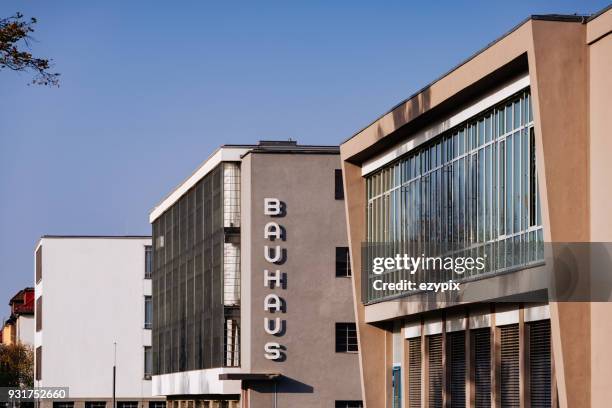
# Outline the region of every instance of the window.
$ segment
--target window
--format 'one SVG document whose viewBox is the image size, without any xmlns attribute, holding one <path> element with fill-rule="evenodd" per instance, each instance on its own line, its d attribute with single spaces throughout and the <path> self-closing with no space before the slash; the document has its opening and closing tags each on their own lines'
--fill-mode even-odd
<svg viewBox="0 0 612 408">
<path fill-rule="evenodd" d="M 223 351 L 224 339 L 225 311 L 235 308 L 223 308 L 222 298 L 225 286 L 224 271 L 226 236 L 224 225 L 224 200 L 228 198 L 224 186 L 224 170 L 229 163 L 221 163 L 199 181 L 172 206 L 152 223 L 152 236 L 156 246 L 153 251 L 152 293 L 147 293 L 155 299 L 152 323 L 153 353 L 153 372 L 160 375 L 181 371 L 222 367 L 227 359 Z M 194 316 L 182 326 L 182 316 Z M 237 312 L 237 330 L 239 334 L 240 316 Z M 216 306 L 218 300 L 220 306 L 210 307 L 213 297 Z M 230 184 L 237 182 L 237 173 Z M 240 192 L 231 190 L 233 194 Z"/>
<path fill-rule="evenodd" d="M 363 408 L 363 404 L 362 401 L 358 400 L 336 400 L 335 403 L 335 408 Z"/>
<path fill-rule="evenodd" d="M 153 263 L 153 257 L 152 246 L 148 245 L 146 246 L 145 247 L 145 279 L 151 279 L 152 275 Z"/>
<path fill-rule="evenodd" d="M 501 395 L 501 406 L 506 407 L 520 407 L 520 383 L 519 360 L 519 330 L 518 323 L 500 327 L 501 347 L 500 353 L 501 355 L 500 372 Z"/>
<path fill-rule="evenodd" d="M 356 328 L 356 323 L 336 323 L 336 352 L 358 352 L 358 346 Z"/>
<path fill-rule="evenodd" d="M 150 296 L 145 296 L 145 317 L 144 328 L 147 329 L 151 329 L 152 327 L 152 314 L 153 316 L 152 309 L 153 305 L 152 304 L 152 297 Z"/>
<path fill-rule="evenodd" d="M 449 384 L 450 408 L 465 408 L 466 396 L 465 388 L 466 382 L 466 364 L 465 341 L 465 331 L 459 331 L 455 332 L 451 332 L 447 334 L 447 365 L 450 372 L 448 380 Z"/>
<path fill-rule="evenodd" d="M 513 95 L 509 102 L 491 108 L 408 152 L 403 156 L 366 176 L 366 242 L 372 244 L 372 257 L 387 256 L 379 253 L 390 249 L 385 244 L 394 244 L 405 252 L 419 253 L 422 242 L 441 242 L 440 254 L 429 253 L 428 256 L 444 256 L 446 251 L 456 251 L 455 258 L 463 251 L 477 250 L 489 259 L 483 270 L 464 275 L 466 280 L 474 275 L 494 274 L 509 269 L 543 262 L 543 236 L 538 189 L 534 126 L 531 116 L 521 113 L 530 110 L 529 89 Z M 377 291 L 372 288 L 373 281 L 392 282 L 416 279 L 407 272 L 391 270 L 380 275 L 370 273 L 363 285 L 362 301 L 367 302 L 397 296 L 398 292 Z M 435 280 L 438 270 L 421 273 L 418 278 L 426 282 Z M 511 250 L 514 245 L 533 247 L 534 250 Z M 513 256 L 496 256 L 496 251 L 513 254 Z"/>
<path fill-rule="evenodd" d="M 240 333 L 239 320 L 234 318 L 226 318 L 225 321 L 224 349 L 225 361 L 225 366 L 230 367 L 240 367 Z"/>
<path fill-rule="evenodd" d="M 54 407 L 52 408 L 74 408 L 74 402 L 70 401 L 54 401 L 52 406 Z"/>
<path fill-rule="evenodd" d="M 428 394 L 429 408 L 442 408 L 443 365 L 442 364 L 442 334 L 427 336 L 428 358 L 428 375 L 429 385 Z"/>
<path fill-rule="evenodd" d="M 349 252 L 349 247 L 336 247 L 336 277 L 351 277 L 350 257 Z"/>
<path fill-rule="evenodd" d="M 392 405 L 393 408 L 402 408 L 401 395 L 401 367 L 395 366 L 392 370 L 392 396 L 393 400 Z"/>
<path fill-rule="evenodd" d="M 149 401 L 149 408 L 166 408 L 166 402 L 164 401 Z"/>
<path fill-rule="evenodd" d="M 421 361 L 421 338 L 418 337 L 408 339 L 408 351 L 409 355 L 408 370 L 409 370 L 408 375 L 409 408 L 421 408 L 421 380 L 422 374 Z"/>
<path fill-rule="evenodd" d="M 36 283 L 40 282 L 42 278 L 42 245 L 37 248 L 35 256 L 36 260 L 35 272 L 36 278 Z"/>
<path fill-rule="evenodd" d="M 36 366 L 35 373 L 35 379 L 37 380 L 41 380 L 42 378 L 42 346 L 40 346 L 36 348 L 35 355 L 35 368 Z"/>
<path fill-rule="evenodd" d="M 529 375 L 530 407 L 551 407 L 551 355 L 550 322 L 549 320 L 529 322 L 526 325 L 528 331 L 529 351 Z"/>
<path fill-rule="evenodd" d="M 85 408 L 106 408 L 106 402 L 104 401 L 85 401 Z"/>
<path fill-rule="evenodd" d="M 138 408 L 138 402 L 136 401 L 118 401 L 116 402 L 117 408 Z"/>
<path fill-rule="evenodd" d="M 151 346 L 145 346 L 144 349 L 144 378 L 147 379 L 151 379 L 152 371 L 152 350 Z"/>
<path fill-rule="evenodd" d="M 36 332 L 38 332 L 42 330 L 42 295 L 36 299 L 35 309 L 35 313 L 36 323 L 35 321 L 36 327 Z"/>
<path fill-rule="evenodd" d="M 491 404 L 491 332 L 490 328 L 476 329 L 471 331 L 471 339 L 473 358 L 474 383 L 475 403 L 475 408 L 489 408 Z"/>
<path fill-rule="evenodd" d="M 338 200 L 343 200 L 344 198 L 344 193 L 342 175 L 342 170 L 340 169 L 335 169 L 335 199 Z"/>
</svg>

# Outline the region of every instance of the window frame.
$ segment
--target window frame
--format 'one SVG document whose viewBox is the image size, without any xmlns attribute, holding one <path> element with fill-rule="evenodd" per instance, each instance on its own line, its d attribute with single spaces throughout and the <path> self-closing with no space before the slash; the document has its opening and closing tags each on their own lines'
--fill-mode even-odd
<svg viewBox="0 0 612 408">
<path fill-rule="evenodd" d="M 147 279 L 152 279 L 153 267 L 153 249 L 152 245 L 145 245 L 144 249 L 145 251 L 145 263 L 144 278 Z"/>
<path fill-rule="evenodd" d="M 344 191 L 343 180 L 342 169 L 335 169 L 334 172 L 334 196 L 335 200 L 344 200 L 345 196 Z"/>
<path fill-rule="evenodd" d="M 335 322 L 335 353 L 358 353 L 359 351 L 357 331 L 356 323 L 352 322 Z M 353 345 L 349 340 L 352 336 L 350 331 L 354 331 L 354 336 L 355 342 Z M 340 341 L 339 334 L 344 336 L 344 341 L 342 342 Z"/>
<path fill-rule="evenodd" d="M 350 253 L 349 247 L 336 247 L 335 260 L 335 278 L 351 278 L 352 276 Z M 340 259 L 345 256 L 344 260 Z M 341 266 L 344 262 L 344 267 Z"/>
<path fill-rule="evenodd" d="M 143 365 L 143 378 L 146 380 L 151 380 L 153 373 L 153 363 L 152 350 L 152 346 L 143 346 L 143 360 L 144 358 Z M 150 362 L 149 364 L 146 362 Z"/>
<path fill-rule="evenodd" d="M 144 329 L 152 329 L 153 325 L 153 303 L 152 296 L 150 295 L 145 295 L 144 298 L 144 323 L 143 325 Z M 146 306 L 150 304 L 150 309 Z M 150 310 L 150 312 L 147 311 Z"/>
</svg>

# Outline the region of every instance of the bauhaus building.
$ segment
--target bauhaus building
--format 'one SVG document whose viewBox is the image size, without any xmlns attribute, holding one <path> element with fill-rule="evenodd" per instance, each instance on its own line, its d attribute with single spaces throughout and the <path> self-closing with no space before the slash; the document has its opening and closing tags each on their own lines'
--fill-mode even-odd
<svg viewBox="0 0 612 408">
<path fill-rule="evenodd" d="M 175 408 L 262 407 L 321 407 L 356 408 L 362 406 L 358 366 L 357 343 L 349 263 L 339 147 L 303 146 L 291 141 L 263 142 L 252 146 L 223 145 L 151 211 L 150 218 L 153 228 L 153 371 L 153 394 L 167 397 L 168 404 Z"/>
<path fill-rule="evenodd" d="M 605 242 L 612 241 L 611 126 L 612 9 L 593 16 L 532 16 L 481 51 L 401 103 L 343 143 L 341 148 L 360 355 L 360 369 L 366 407 L 605 407 L 612 399 L 612 359 L 608 346 L 612 333 L 611 306 L 602 299 L 583 298 L 570 302 L 557 297 L 542 276 L 550 270 L 555 279 L 562 269 L 545 255 L 549 244 Z M 398 269 L 375 275 L 369 265 L 371 251 L 424 253 L 432 242 L 459 251 L 488 255 L 488 267 L 460 277 L 463 292 L 451 301 L 439 294 L 377 289 L 373 285 L 411 277 Z"/>
</svg>

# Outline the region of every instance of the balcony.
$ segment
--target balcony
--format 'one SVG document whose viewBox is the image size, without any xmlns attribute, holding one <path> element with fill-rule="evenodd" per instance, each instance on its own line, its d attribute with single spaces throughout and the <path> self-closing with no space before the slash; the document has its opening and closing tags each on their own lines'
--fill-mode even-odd
<svg viewBox="0 0 612 408">
<path fill-rule="evenodd" d="M 462 283 L 489 278 L 524 269 L 544 265 L 544 248 L 542 227 L 538 226 L 520 233 L 490 241 L 463 246 L 456 244 L 432 242 L 384 243 L 374 243 L 364 244 L 362 248 L 362 304 L 370 304 L 407 297 L 423 293 L 423 290 L 376 290 L 382 287 L 388 288 L 389 284 L 405 281 L 413 282 L 416 288 L 422 283 L 439 283 L 451 281 Z M 421 264 L 416 270 L 392 269 L 379 273 L 373 273 L 374 258 L 391 258 L 405 254 L 411 257 L 422 257 Z M 465 259 L 483 259 L 483 267 L 479 269 L 475 267 L 469 269 L 463 264 Z M 454 263 L 452 268 L 447 269 L 440 267 L 442 262 L 435 261 L 452 259 Z M 429 267 L 424 266 L 425 258 L 430 258 Z"/>
</svg>

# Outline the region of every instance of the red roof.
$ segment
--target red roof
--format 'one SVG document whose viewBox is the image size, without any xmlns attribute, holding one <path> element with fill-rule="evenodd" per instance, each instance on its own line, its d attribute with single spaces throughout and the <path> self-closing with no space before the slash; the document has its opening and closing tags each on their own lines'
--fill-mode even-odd
<svg viewBox="0 0 612 408">
<path fill-rule="evenodd" d="M 34 314 L 34 303 L 35 293 L 33 288 L 25 288 L 12 297 L 8 304 L 11 306 L 11 313 L 14 315 L 30 314 Z"/>
</svg>

